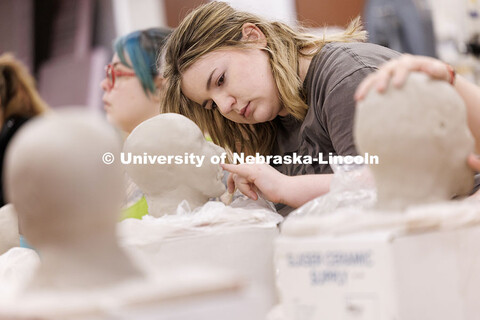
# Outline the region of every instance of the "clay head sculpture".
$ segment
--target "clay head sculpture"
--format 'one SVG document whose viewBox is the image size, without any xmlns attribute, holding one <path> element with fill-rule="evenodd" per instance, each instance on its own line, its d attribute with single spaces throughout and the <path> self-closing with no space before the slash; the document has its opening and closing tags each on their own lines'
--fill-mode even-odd
<svg viewBox="0 0 480 320">
<path fill-rule="evenodd" d="M 108 151 L 118 155 L 120 148 L 120 144 L 113 129 L 99 117 L 72 110 L 68 110 L 34 120 L 17 134 L 7 152 L 6 165 L 6 185 L 8 198 L 16 209 L 21 230 L 28 242 L 39 251 L 42 261 L 42 265 L 32 285 L 36 287 L 60 288 L 93 287 L 107 285 L 139 274 L 117 245 L 115 230 L 123 195 L 123 176 L 120 165 L 115 164 L 107 165 L 102 162 L 102 155 Z"/>
<path fill-rule="evenodd" d="M 358 151 L 362 154 L 367 152 L 371 155 L 378 155 L 380 163 L 371 165 L 378 192 L 378 209 L 401 210 L 410 205 L 449 200 L 454 196 L 467 194 L 473 186 L 473 172 L 468 167 L 466 161 L 468 154 L 473 151 L 474 142 L 467 126 L 465 105 L 452 86 L 447 83 L 430 79 L 422 74 L 412 73 L 402 88 L 396 88 L 391 84 L 383 95 L 372 90 L 365 99 L 357 105 L 354 132 Z"/>
<path fill-rule="evenodd" d="M 122 162 L 126 164 L 127 172 L 132 179 L 145 194 L 149 208 L 149 215 L 158 216 L 175 213 L 178 205 L 183 199 L 189 203 L 191 210 L 207 202 L 209 198 L 221 196 L 226 190 L 221 180 L 223 174 L 220 165 L 212 163 L 211 158 L 222 154 L 224 150 L 212 143 L 207 141 L 195 123 L 181 115 L 166 112 L 145 121 L 135 128 L 124 143 Z M 140 160 L 135 161 L 136 157 Z"/>
</svg>

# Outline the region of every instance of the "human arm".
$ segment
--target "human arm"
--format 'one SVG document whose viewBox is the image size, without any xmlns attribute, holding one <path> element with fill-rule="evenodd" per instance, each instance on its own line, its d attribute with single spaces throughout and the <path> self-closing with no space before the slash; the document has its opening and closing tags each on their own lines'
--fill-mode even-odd
<svg viewBox="0 0 480 320">
<path fill-rule="evenodd" d="M 233 194 L 235 186 L 244 194 L 254 200 L 257 200 L 259 191 L 268 200 L 277 203 L 282 203 L 295 208 L 300 206 L 309 201 L 328 192 L 330 188 L 330 184 L 333 174 L 317 174 L 296 176 L 290 177 L 279 172 L 272 167 L 266 164 L 242 164 L 238 165 L 228 164 L 223 164 L 222 167 L 231 173 L 227 181 L 228 191 Z"/>
<path fill-rule="evenodd" d="M 381 93 L 385 91 L 390 80 L 395 87 L 400 87 L 404 84 L 409 73 L 414 71 L 426 73 L 432 78 L 449 82 L 453 82 L 454 87 L 465 103 L 467 111 L 467 119 L 469 127 L 476 141 L 475 145 L 477 152 L 480 152 L 480 88 L 458 75 L 453 78 L 454 74 L 450 70 L 448 65 L 439 60 L 430 57 L 406 55 L 402 55 L 400 58 L 391 60 L 383 65 L 378 71 L 368 76 L 358 87 L 355 94 L 355 100 L 358 101 L 364 99 L 370 89 L 376 90 Z"/>
</svg>

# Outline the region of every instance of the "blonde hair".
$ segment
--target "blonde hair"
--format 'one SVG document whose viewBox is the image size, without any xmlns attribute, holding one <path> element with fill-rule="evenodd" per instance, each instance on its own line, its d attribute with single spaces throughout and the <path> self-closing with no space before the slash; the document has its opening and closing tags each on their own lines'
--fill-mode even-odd
<svg viewBox="0 0 480 320">
<path fill-rule="evenodd" d="M 35 81 L 21 62 L 15 59 L 13 55 L 7 53 L 0 56 L 0 101 L 1 111 L 0 115 L 2 124 L 8 118 L 13 115 L 19 115 L 27 117 L 31 117 L 42 113 L 50 109 L 40 96 L 35 88 Z"/>
<path fill-rule="evenodd" d="M 274 121 L 255 124 L 240 124 L 227 119 L 219 112 L 218 108 L 211 110 L 204 109 L 198 104 L 188 99 L 181 91 L 181 78 L 183 73 L 202 56 L 217 49 L 226 47 L 247 48 L 248 42 L 242 40 L 242 26 L 246 23 L 253 23 L 265 34 L 267 44 L 264 49 L 268 52 L 273 75 L 279 92 L 280 101 L 290 115 L 299 120 L 303 120 L 308 109 L 302 87 L 302 82 L 298 74 L 298 62 L 300 56 L 314 56 L 327 42 L 338 42 L 365 41 L 366 33 L 362 28 L 359 18 L 353 20 L 344 33 L 320 37 L 297 31 L 282 22 L 270 22 L 253 14 L 236 10 L 223 2 L 212 2 L 199 7 L 187 15 L 168 40 L 164 49 L 163 75 L 167 80 L 167 86 L 160 111 L 179 113 L 193 120 L 204 132 L 208 132 L 214 143 L 235 152 L 239 152 L 268 154 L 272 150 L 276 137 L 276 126 Z"/>
</svg>

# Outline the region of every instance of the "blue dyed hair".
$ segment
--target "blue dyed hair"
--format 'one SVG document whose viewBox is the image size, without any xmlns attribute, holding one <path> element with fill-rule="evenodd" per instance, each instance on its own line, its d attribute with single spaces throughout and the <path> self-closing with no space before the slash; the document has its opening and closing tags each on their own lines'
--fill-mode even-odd
<svg viewBox="0 0 480 320">
<path fill-rule="evenodd" d="M 147 94 L 147 90 L 154 94 L 156 88 L 154 80 L 158 75 L 157 60 L 157 56 L 160 52 L 167 38 L 170 34 L 172 30 L 157 28 L 151 28 L 143 30 L 136 31 L 120 37 L 115 40 L 114 45 L 114 50 L 118 56 L 122 64 L 131 68 L 132 68 L 139 79 L 146 94 Z M 127 54 L 131 62 L 131 66 L 126 59 Z"/>
</svg>

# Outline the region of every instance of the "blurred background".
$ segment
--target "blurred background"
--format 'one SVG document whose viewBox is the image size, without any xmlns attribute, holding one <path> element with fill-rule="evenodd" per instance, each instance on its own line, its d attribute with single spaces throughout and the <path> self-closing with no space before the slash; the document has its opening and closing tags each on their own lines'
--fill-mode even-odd
<svg viewBox="0 0 480 320">
<path fill-rule="evenodd" d="M 204 0 L 0 0 L 0 53 L 11 52 L 25 64 L 36 78 L 39 91 L 48 104 L 53 107 L 80 105 L 95 109 L 102 109 L 102 91 L 99 85 L 104 76 L 104 67 L 112 57 L 112 42 L 116 37 L 135 30 L 155 26 L 175 28 L 184 16 L 193 8 L 208 1 Z M 229 0 L 231 6 L 262 15 L 273 20 L 280 20 L 293 25 L 299 24 L 312 29 L 312 32 L 329 32 L 345 27 L 352 18 L 360 15 L 369 33 L 369 41 L 389 47 L 398 51 L 437 57 L 455 66 L 457 71 L 480 84 L 480 66 L 478 59 L 480 52 L 480 3 L 476 0 Z"/>
</svg>

